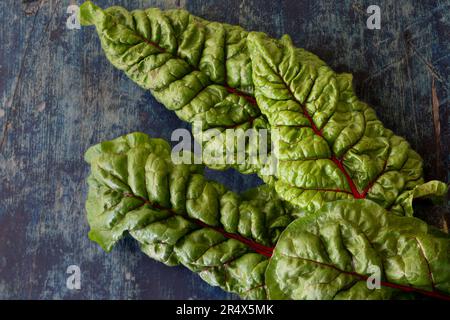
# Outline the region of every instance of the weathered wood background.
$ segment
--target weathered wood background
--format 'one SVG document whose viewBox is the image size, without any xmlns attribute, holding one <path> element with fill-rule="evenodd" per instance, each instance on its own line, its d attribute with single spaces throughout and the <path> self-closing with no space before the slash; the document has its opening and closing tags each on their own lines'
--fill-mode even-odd
<svg viewBox="0 0 450 320">
<path fill-rule="evenodd" d="M 97 36 L 92 28 L 71 31 L 66 28 L 67 6 L 82 1 L 32 0 L 15 1 L 3 0 L 0 6 L 0 298 L 69 299 L 206 298 L 236 298 L 206 284 L 196 275 L 182 268 L 170 268 L 146 258 L 132 240 L 124 240 L 109 254 L 105 254 L 98 246 L 88 240 L 84 208 L 88 167 L 83 160 L 83 153 L 92 144 L 134 131 L 142 131 L 168 140 L 173 129 L 186 126 L 144 91 L 111 66 L 102 53 Z M 264 31 L 276 37 L 286 33 L 291 35 L 296 44 L 316 53 L 337 70 L 352 72 L 355 76 L 355 86 L 361 98 L 373 105 L 382 121 L 398 134 L 405 136 L 424 158 L 427 178 L 449 179 L 449 153 L 450 7 L 450 1 L 423 0 L 317 1 L 232 0 L 228 1 L 98 0 L 97 4 L 103 7 L 115 4 L 131 9 L 153 6 L 164 8 L 183 7 L 204 18 L 241 25 L 247 29 Z M 237 191 L 259 184 L 259 179 L 229 171 L 208 173 Z M 381 6 L 382 30 L 368 30 L 366 26 L 366 9 L 371 3 Z M 448 218 L 445 207 L 435 207 L 419 214 L 428 221 L 446 229 Z M 81 267 L 81 290 L 66 289 L 67 267 L 74 264 Z"/>
</svg>

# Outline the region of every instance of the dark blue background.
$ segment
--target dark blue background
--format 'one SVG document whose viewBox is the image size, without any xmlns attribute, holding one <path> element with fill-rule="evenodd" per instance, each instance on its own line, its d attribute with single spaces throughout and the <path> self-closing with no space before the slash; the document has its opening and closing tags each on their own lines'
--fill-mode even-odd
<svg viewBox="0 0 450 320">
<path fill-rule="evenodd" d="M 64 298 L 115 299 L 162 298 L 210 299 L 235 297 L 205 283 L 196 275 L 181 267 L 169 268 L 144 256 L 132 240 L 124 240 L 108 255 L 88 239 L 84 207 L 88 167 L 83 160 L 83 153 L 90 145 L 134 131 L 142 131 L 157 137 L 169 139 L 173 129 L 187 126 L 156 102 L 154 98 L 112 67 L 103 54 L 93 28 L 70 30 L 66 29 L 67 6 L 81 1 L 8 1 L 0 1 L 0 250 L 0 298 L 39 299 Z M 398 134 L 405 136 L 424 158 L 427 178 L 448 179 L 448 171 L 450 54 L 449 31 L 450 1 L 286 1 L 259 0 L 233 1 L 164 1 L 100 0 L 96 2 L 103 7 L 115 4 L 131 9 L 155 6 L 162 8 L 183 7 L 204 18 L 240 25 L 247 29 L 267 32 L 276 38 L 287 32 L 297 45 L 316 53 L 338 71 L 354 73 L 356 89 L 362 99 L 373 105 L 382 121 Z M 237 191 L 261 183 L 256 176 L 244 176 L 233 171 L 207 173 Z M 82 274 L 80 291 L 66 289 L 66 268 L 72 264 L 80 265 Z M 371 3 L 381 6 L 382 30 L 366 29 L 367 8 Z M 446 229 L 449 214 L 442 207 L 427 212 L 427 220 Z"/>
</svg>

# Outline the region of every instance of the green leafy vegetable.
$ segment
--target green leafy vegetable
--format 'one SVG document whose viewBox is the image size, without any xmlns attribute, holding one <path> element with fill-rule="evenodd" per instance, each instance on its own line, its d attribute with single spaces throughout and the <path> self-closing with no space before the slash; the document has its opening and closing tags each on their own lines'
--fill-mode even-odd
<svg viewBox="0 0 450 320">
<path fill-rule="evenodd" d="M 266 185 L 240 195 L 226 190 L 222 185 L 204 179 L 201 165 L 172 164 L 170 146 L 164 141 L 139 133 L 134 133 L 90 147 L 84 158 L 91 164 L 91 174 L 88 180 L 89 190 L 86 207 L 91 230 L 88 236 L 108 251 L 127 232 L 140 243 L 142 250 L 151 257 L 170 266 L 180 264 L 199 274 L 207 282 L 247 298 L 260 299 L 319 299 L 342 298 L 371 299 L 389 298 L 401 291 L 417 292 L 436 297 L 447 298 L 440 292 L 450 292 L 450 240 L 447 235 L 431 233 L 425 223 L 415 218 L 392 215 L 371 200 L 343 200 L 328 204 L 318 213 L 292 221 L 288 206 Z M 374 272 L 380 270 L 382 289 L 368 289 L 365 280 Z"/>
<path fill-rule="evenodd" d="M 267 121 L 261 114 L 252 95 L 253 87 L 250 56 L 247 51 L 246 40 L 248 33 L 240 27 L 210 22 L 194 16 L 183 10 L 162 11 L 154 8 L 129 12 L 123 8 L 115 6 L 103 10 L 88 1 L 80 7 L 80 20 L 83 25 L 95 25 L 106 55 L 110 62 L 143 88 L 151 90 L 156 99 L 175 112 L 184 121 L 200 123 L 204 132 L 209 129 L 217 129 L 221 133 L 205 142 L 204 150 L 216 150 L 218 145 L 224 152 L 225 129 L 255 129 L 268 128 Z M 235 159 L 235 167 L 245 173 L 257 172 L 262 164 L 246 162 L 239 165 Z M 222 169 L 228 166 L 215 164 L 213 160 L 205 156 L 204 161 L 214 168 Z"/>
<path fill-rule="evenodd" d="M 85 159 L 91 166 L 91 174 L 88 179 L 89 191 L 86 205 L 88 221 L 91 228 L 89 237 L 107 251 L 127 232 L 140 243 L 143 251 L 151 257 L 168 265 L 181 264 L 198 273 L 207 282 L 248 298 L 266 298 L 264 272 L 274 244 L 282 231 L 292 219 L 284 204 L 269 186 L 263 186 L 240 195 L 226 190 L 224 186 L 205 179 L 202 174 L 203 167 L 199 165 L 172 164 L 170 147 L 164 140 L 151 138 L 145 134 L 133 133 L 92 147 L 86 152 Z"/>
<path fill-rule="evenodd" d="M 122 70 L 137 84 L 152 91 L 153 95 L 169 109 L 175 111 L 180 118 L 191 123 L 199 120 L 205 129 L 216 128 L 221 134 L 205 141 L 205 150 L 212 150 L 219 154 L 225 152 L 225 132 L 227 128 L 252 129 L 271 129 L 275 155 L 278 161 L 278 167 L 274 178 L 263 173 L 271 163 L 260 159 L 255 163 L 247 161 L 242 164 L 234 163 L 234 167 L 243 173 L 256 172 L 267 182 L 274 183 L 279 195 L 305 212 L 313 212 L 328 202 L 342 199 L 369 198 L 393 213 L 412 215 L 411 199 L 423 190 L 434 190 L 428 197 L 436 198 L 446 193 L 446 184 L 436 181 L 423 185 L 422 160 L 404 139 L 395 135 L 378 120 L 373 109 L 357 99 L 353 91 L 350 74 L 337 74 L 313 54 L 293 46 L 288 35 L 277 41 L 261 33 L 247 32 L 239 27 L 207 21 L 194 16 L 183 10 L 162 11 L 155 9 L 128 11 L 120 7 L 113 7 L 103 10 L 88 1 L 80 7 L 81 24 L 96 26 L 104 51 L 113 65 Z M 226 165 L 219 165 L 209 158 L 203 157 L 204 164 L 222 170 Z M 247 145 L 245 160 L 250 151 Z"/>
<path fill-rule="evenodd" d="M 447 188 L 443 182 L 435 181 L 424 184 L 421 158 L 403 138 L 395 135 L 378 120 L 373 109 L 356 98 L 352 86 L 352 76 L 348 74 L 337 74 L 316 56 L 302 49 L 295 48 L 287 34 L 279 41 L 269 38 L 266 34 L 253 32 L 248 35 L 249 50 L 251 55 L 257 102 L 262 112 L 267 116 L 272 127 L 272 135 L 276 134 L 274 151 L 279 162 L 277 176 L 276 190 L 285 199 L 298 206 L 312 212 L 318 209 L 326 202 L 342 199 L 370 199 L 394 213 L 412 215 L 411 198 L 422 195 L 437 196 L 446 194 Z"/>
<path fill-rule="evenodd" d="M 161 11 L 157 9 L 127 11 L 119 6 L 102 10 L 88 1 L 81 6 L 80 14 L 82 25 L 95 25 L 108 60 L 144 88 L 149 89 L 158 100 L 184 120 L 192 123 L 200 121 L 204 130 L 215 128 L 221 133 L 205 142 L 204 148 L 223 153 L 226 129 L 270 129 L 278 167 L 274 178 L 265 177 L 266 162 L 231 164 L 243 173 L 256 172 L 270 183 L 238 196 L 216 182 L 204 180 L 201 165 L 173 164 L 167 142 L 136 133 L 97 145 L 87 150 L 86 159 L 91 165 L 87 208 L 91 239 L 108 251 L 126 232 L 133 236 L 149 256 L 168 265 L 181 264 L 198 273 L 207 282 L 248 298 L 295 299 L 382 299 L 395 297 L 401 292 L 415 292 L 442 298 L 450 292 L 450 252 L 448 236 L 437 232 L 413 217 L 412 199 L 426 197 L 436 200 L 447 192 L 447 185 L 438 181 L 424 182 L 421 159 L 405 140 L 384 127 L 370 107 L 358 100 L 353 91 L 350 75 L 336 73 L 312 53 L 293 46 L 288 36 L 275 40 L 262 33 L 247 32 L 239 27 L 207 21 L 180 10 Z M 382 289 L 367 288 L 366 281 L 377 269 L 380 273 Z M 221 170 L 228 165 L 214 163 L 211 158 L 203 158 L 204 164 Z M 309 214 L 292 222 L 292 217 L 303 216 L 300 212 Z M 244 155 L 246 160 L 251 150 L 247 148 Z"/>
<path fill-rule="evenodd" d="M 269 264 L 266 274 L 266 281 L 270 299 L 386 299 L 401 291 L 414 291 L 423 293 L 433 297 L 450 298 L 441 293 L 450 294 L 450 239 L 448 235 L 436 236 L 423 221 L 415 218 L 389 214 L 382 208 L 370 200 L 343 200 L 327 204 L 316 214 L 295 221 L 282 233 Z M 367 278 L 375 274 L 381 277 L 380 289 L 370 290 L 366 283 Z"/>
</svg>

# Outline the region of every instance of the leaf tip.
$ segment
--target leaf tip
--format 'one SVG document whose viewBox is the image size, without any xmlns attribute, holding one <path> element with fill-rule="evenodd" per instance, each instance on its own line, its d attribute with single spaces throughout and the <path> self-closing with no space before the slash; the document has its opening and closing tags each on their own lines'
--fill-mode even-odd
<svg viewBox="0 0 450 320">
<path fill-rule="evenodd" d="M 85 26 L 94 25 L 96 21 L 97 17 L 103 13 L 102 9 L 97 6 L 90 1 L 85 1 L 80 7 L 79 16 L 79 20 L 81 24 L 81 25 Z"/>
</svg>

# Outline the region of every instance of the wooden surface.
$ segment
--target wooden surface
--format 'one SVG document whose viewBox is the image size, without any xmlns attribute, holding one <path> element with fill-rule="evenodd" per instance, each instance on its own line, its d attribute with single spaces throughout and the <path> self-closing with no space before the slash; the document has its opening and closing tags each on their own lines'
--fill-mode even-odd
<svg viewBox="0 0 450 320">
<path fill-rule="evenodd" d="M 92 144 L 134 131 L 142 131 L 168 140 L 173 129 L 187 126 L 156 102 L 149 92 L 144 91 L 111 66 L 103 54 L 93 28 L 70 30 L 66 29 L 67 5 L 82 1 L 22 1 L 2 0 L 0 7 L 0 298 L 67 299 L 86 298 L 91 299 L 184 298 L 195 299 L 236 298 L 206 284 L 196 275 L 181 267 L 170 268 L 146 258 L 131 239 L 124 240 L 109 254 L 105 254 L 98 246 L 88 240 L 84 206 L 88 166 L 83 161 L 83 153 Z M 241 25 L 247 29 L 264 31 L 276 37 L 289 33 L 296 44 L 316 53 L 338 71 L 354 73 L 355 86 L 360 97 L 373 105 L 384 124 L 406 138 L 424 158 L 426 177 L 448 180 L 449 156 L 450 18 L 450 1 L 351 1 L 275 1 L 271 0 L 213 1 L 167 1 L 97 0 L 102 7 L 117 4 L 130 9 L 154 6 L 162 8 L 183 7 L 204 18 Z M 207 173 L 235 190 L 242 190 L 260 183 L 258 178 L 229 171 Z M 381 6 L 381 30 L 366 29 L 367 8 L 371 3 Z M 443 206 L 419 213 L 428 221 L 445 228 L 448 215 Z M 66 289 L 67 266 L 75 264 L 81 267 L 81 290 Z"/>
</svg>

